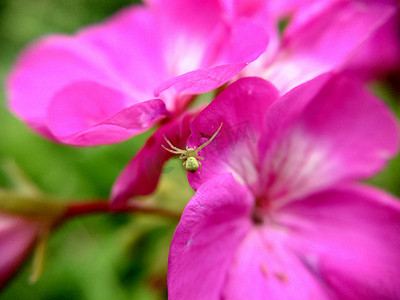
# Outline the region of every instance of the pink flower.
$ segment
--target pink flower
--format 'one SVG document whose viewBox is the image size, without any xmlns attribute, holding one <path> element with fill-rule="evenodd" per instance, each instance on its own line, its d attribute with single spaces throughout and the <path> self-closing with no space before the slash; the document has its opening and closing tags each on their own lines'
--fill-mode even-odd
<svg viewBox="0 0 400 300">
<path fill-rule="evenodd" d="M 391 71 L 397 70 L 400 66 L 400 51 L 399 8 L 396 1 L 364 0 L 334 0 L 312 1 L 305 0 L 297 1 L 286 0 L 282 2 L 278 1 L 245 1 L 235 0 L 230 11 L 236 16 L 245 15 L 250 18 L 259 21 L 269 19 L 275 22 L 266 26 L 271 38 L 267 51 L 257 60 L 241 72 L 241 76 L 259 76 L 272 82 L 282 93 L 325 72 L 335 70 L 351 72 L 356 76 L 365 80 L 371 80 Z M 290 14 L 288 25 L 284 30 L 281 39 L 277 31 L 277 20 L 284 14 Z"/>
<path fill-rule="evenodd" d="M 8 215 L 1 213 L 0 216 L 0 285 L 1 288 L 20 266 L 27 257 L 32 249 L 34 245 L 38 231 L 38 226 L 33 222 L 28 221 L 21 218 Z"/>
<path fill-rule="evenodd" d="M 400 254 L 400 203 L 392 197 L 378 190 L 353 181 L 374 175 L 398 149 L 399 133 L 395 118 L 379 99 L 362 89 L 362 84 L 338 75 L 326 74 L 297 87 L 281 97 L 273 86 L 259 78 L 243 78 L 232 84 L 195 118 L 191 126 L 192 134 L 188 146 L 200 145 L 212 135 L 222 122 L 222 128 L 215 141 L 199 152 L 204 158 L 201 171 L 189 175 L 189 182 L 197 191 L 185 209 L 172 241 L 169 259 L 168 276 L 169 299 L 400 299 Z"/>
<path fill-rule="evenodd" d="M 282 93 L 328 70 L 353 66 L 353 73 L 358 77 L 362 74 L 376 74 L 369 65 L 375 64 L 385 70 L 396 65 L 400 59 L 398 46 L 395 42 L 398 38 L 395 24 L 396 8 L 391 3 L 360 2 L 336 0 L 318 1 L 317 3 L 307 0 L 294 2 L 290 0 L 284 1 L 285 5 L 281 6 L 282 2 L 258 0 L 245 1 L 237 0 L 221 0 L 229 22 L 235 23 L 235 20 L 242 18 L 250 19 L 261 27 L 268 33 L 270 40 L 267 50 L 259 59 L 241 71 L 241 76 L 250 75 L 257 75 L 272 80 Z M 131 197 L 151 193 L 155 187 L 163 164 L 170 156 L 165 154 L 161 148 L 163 129 L 160 129 L 155 138 L 151 140 L 152 147 L 144 146 L 138 156 L 134 158 L 120 176 L 114 186 L 112 194 L 112 204 L 117 206 L 122 205 Z M 277 29 L 279 18 L 292 13 L 293 17 L 281 41 Z M 386 45 L 377 51 L 365 45 L 375 45 L 377 40 Z M 366 51 L 371 52 L 361 60 L 353 57 Z M 163 133 L 173 138 L 173 131 Z M 155 170 L 153 161 L 157 161 L 157 173 Z M 386 65 L 380 57 L 388 59 Z M 356 61 L 360 69 L 356 72 Z M 148 177 L 151 168 L 153 175 Z M 151 177 L 157 180 L 145 180 Z M 184 142 L 180 140 L 176 144 Z M 370 71 L 365 73 L 366 68 Z M 333 48 L 333 44 L 338 47 Z"/>
<path fill-rule="evenodd" d="M 148 6 L 136 6 L 125 9 L 104 23 L 88 27 L 73 36 L 55 35 L 46 37 L 35 43 L 21 54 L 7 81 L 9 103 L 12 110 L 38 132 L 53 140 L 69 144 L 86 146 L 112 143 L 121 141 L 146 130 L 162 119 L 173 114 L 179 114 L 193 95 L 212 90 L 224 84 L 263 52 L 267 44 L 267 37 L 262 28 L 243 18 L 226 21 L 224 8 L 218 0 L 195 1 L 175 0 L 149 1 Z"/>
</svg>

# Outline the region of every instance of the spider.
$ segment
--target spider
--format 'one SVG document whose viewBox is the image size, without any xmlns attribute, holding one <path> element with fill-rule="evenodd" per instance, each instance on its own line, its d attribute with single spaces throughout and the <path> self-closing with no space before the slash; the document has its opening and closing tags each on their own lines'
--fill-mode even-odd
<svg viewBox="0 0 400 300">
<path fill-rule="evenodd" d="M 186 150 L 180 149 L 172 145 L 172 144 L 164 135 L 164 137 L 168 144 L 172 149 L 168 149 L 163 145 L 161 145 L 164 149 L 174 154 L 180 154 L 179 158 L 183 160 L 184 160 L 183 165 L 184 169 L 188 171 L 188 172 L 195 173 L 201 166 L 201 162 L 197 160 L 200 159 L 204 160 L 204 158 L 200 156 L 198 156 L 198 152 L 209 144 L 216 136 L 220 130 L 223 124 L 222 122 L 221 124 L 217 130 L 208 141 L 203 144 L 197 148 L 188 148 L 188 146 L 186 146 Z"/>
</svg>

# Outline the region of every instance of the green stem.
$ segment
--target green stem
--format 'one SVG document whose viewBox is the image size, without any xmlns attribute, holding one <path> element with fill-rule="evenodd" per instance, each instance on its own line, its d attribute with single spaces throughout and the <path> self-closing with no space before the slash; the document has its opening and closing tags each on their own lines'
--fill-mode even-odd
<svg viewBox="0 0 400 300">
<path fill-rule="evenodd" d="M 95 201 L 90 201 L 73 204 L 71 204 L 67 207 L 65 212 L 60 221 L 65 221 L 79 216 L 97 213 L 137 213 L 157 215 L 160 216 L 180 220 L 181 214 L 173 211 L 162 209 L 162 208 L 146 206 L 137 204 L 132 204 L 119 209 L 111 209 L 108 202 L 105 200 L 97 200 Z"/>
</svg>

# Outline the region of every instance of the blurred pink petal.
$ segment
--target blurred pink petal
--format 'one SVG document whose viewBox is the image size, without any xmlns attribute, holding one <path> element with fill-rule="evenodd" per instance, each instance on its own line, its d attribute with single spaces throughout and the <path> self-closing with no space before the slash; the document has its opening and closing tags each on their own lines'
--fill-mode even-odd
<svg viewBox="0 0 400 300">
<path fill-rule="evenodd" d="M 392 9 L 390 16 L 385 20 L 380 25 L 362 45 L 353 56 L 346 69 L 347 71 L 351 71 L 357 76 L 366 80 L 370 80 L 377 76 L 381 77 L 392 71 L 397 71 L 400 67 L 400 8 L 397 2 L 397 9 Z M 393 3 L 393 1 L 387 1 L 386 3 Z"/>
<path fill-rule="evenodd" d="M 102 24 L 91 26 L 70 37 L 59 35 L 49 36 L 31 45 L 19 58 L 7 81 L 9 103 L 12 110 L 38 132 L 57 141 L 84 146 L 113 143 L 123 140 L 146 130 L 168 115 L 168 111 L 174 113 L 184 106 L 190 95 L 209 91 L 218 87 L 230 80 L 246 65 L 257 58 L 265 49 L 268 39 L 262 27 L 242 19 L 228 22 L 224 20 L 224 9 L 217 0 L 201 1 L 155 1 L 146 6 L 135 6 L 124 10 Z"/>
<path fill-rule="evenodd" d="M 0 216 L 0 287 L 4 285 L 7 281 L 16 271 L 27 257 L 34 244 L 38 230 L 34 223 L 15 217 L 2 214 Z"/>
<path fill-rule="evenodd" d="M 86 146 L 119 142 L 142 132 L 167 115 L 168 113 L 162 100 L 158 99 L 149 100 L 135 104 L 131 106 L 125 106 L 122 94 L 109 88 L 90 82 L 76 82 L 67 86 L 59 91 L 49 105 L 47 119 L 48 123 L 48 127 L 58 140 L 69 144 Z"/>
<path fill-rule="evenodd" d="M 283 94 L 292 88 L 325 72 L 335 70 L 345 70 L 353 72 L 356 76 L 365 80 L 370 80 L 394 70 L 400 66 L 400 39 L 398 23 L 398 8 L 393 1 L 345 0 L 328 0 L 311 2 L 298 7 L 284 32 L 280 46 L 274 53 L 265 54 L 250 66 L 244 70 L 242 75 L 257 75 L 273 82 Z"/>
</svg>

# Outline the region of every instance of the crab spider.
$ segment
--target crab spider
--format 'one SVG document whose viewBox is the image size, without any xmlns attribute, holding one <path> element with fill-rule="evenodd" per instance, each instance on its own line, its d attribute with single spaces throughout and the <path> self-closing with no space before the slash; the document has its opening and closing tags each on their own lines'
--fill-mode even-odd
<svg viewBox="0 0 400 300">
<path fill-rule="evenodd" d="M 180 149 L 176 147 L 164 136 L 165 139 L 168 144 L 172 149 L 168 149 L 163 145 L 161 145 L 164 149 L 174 154 L 180 154 L 179 158 L 183 160 L 184 160 L 183 165 L 184 169 L 188 171 L 188 172 L 195 173 L 201 166 L 201 162 L 197 160 L 200 159 L 204 160 L 204 158 L 200 156 L 198 156 L 198 151 L 199 151 L 208 145 L 216 136 L 220 130 L 223 124 L 222 122 L 221 124 L 217 130 L 208 141 L 203 144 L 197 148 L 188 148 L 188 146 L 186 146 L 186 150 Z"/>
</svg>

